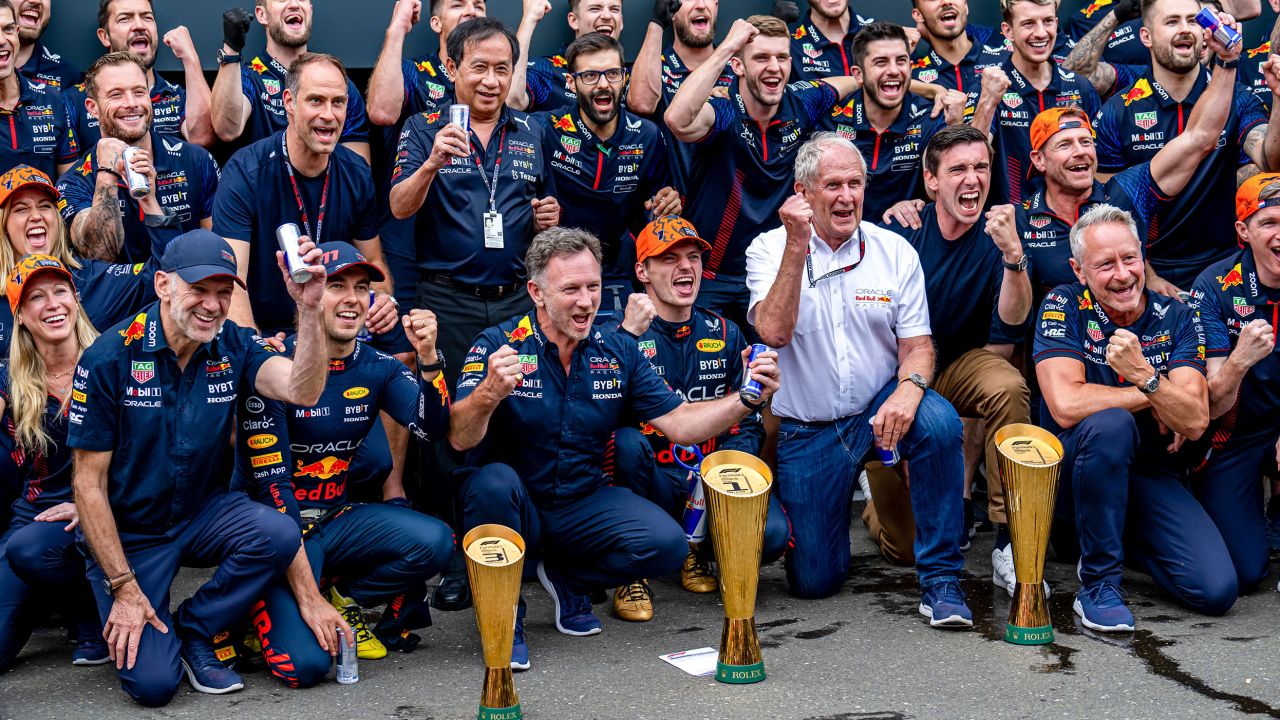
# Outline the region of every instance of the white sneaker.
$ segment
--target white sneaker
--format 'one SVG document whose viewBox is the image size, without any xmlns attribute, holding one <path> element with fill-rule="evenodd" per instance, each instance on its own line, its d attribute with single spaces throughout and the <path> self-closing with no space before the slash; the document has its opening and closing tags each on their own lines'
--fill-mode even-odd
<svg viewBox="0 0 1280 720">
<path fill-rule="evenodd" d="M 852 502 L 866 501 L 870 501 L 872 497 L 867 474 L 865 469 L 860 471 L 857 479 L 858 487 L 854 492 L 852 498 Z"/>
<path fill-rule="evenodd" d="M 1012 543 L 1001 548 L 992 550 L 992 559 L 993 573 L 992 578 L 993 584 L 1006 590 L 1009 596 L 1013 597 L 1017 580 L 1012 553 Z M 1051 593 L 1046 579 L 1044 583 L 1044 593 L 1047 598 Z"/>
</svg>

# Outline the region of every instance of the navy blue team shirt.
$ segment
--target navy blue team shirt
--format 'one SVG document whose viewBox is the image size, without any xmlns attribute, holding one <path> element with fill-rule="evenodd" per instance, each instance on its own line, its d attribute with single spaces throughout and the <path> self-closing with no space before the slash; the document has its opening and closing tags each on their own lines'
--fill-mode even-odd
<svg viewBox="0 0 1280 720">
<path fill-rule="evenodd" d="M 791 34 L 790 47 L 792 69 L 791 78 L 795 80 L 815 80 L 833 76 L 849 76 L 854 65 L 852 46 L 853 40 L 859 31 L 876 19 L 856 13 L 850 3 L 850 22 L 848 32 L 840 41 L 829 40 L 813 23 L 812 12 L 789 28 Z"/>
<path fill-rule="evenodd" d="M 60 399 L 50 394 L 47 398 L 42 427 L 49 439 L 48 450 L 42 453 L 17 449 L 16 429 L 12 416 L 13 403 L 7 363 L 0 363 L 0 396 L 6 405 L 2 423 L 3 432 L 7 437 L 7 446 L 12 448 L 12 458 L 22 479 L 21 493 L 11 506 L 12 517 L 18 521 L 32 522 L 38 513 L 65 502 L 73 502 L 72 479 L 72 453 L 67 444 L 67 414 L 63 412 Z"/>
<path fill-rule="evenodd" d="M 83 146 L 72 131 L 70 120 L 56 88 L 22 79 L 18 104 L 13 110 L 0 110 L 0 174 L 22 163 L 39 169 L 51 178 L 58 177 L 57 165 L 73 163 L 79 155 Z"/>
<path fill-rule="evenodd" d="M 284 130 L 288 123 L 283 98 L 283 91 L 286 85 L 287 68 L 264 51 L 247 63 L 241 63 L 242 94 L 249 100 L 251 111 L 242 139 L 247 142 L 257 141 Z M 340 137 L 340 142 L 367 142 L 369 138 L 364 100 L 355 83 L 348 78 L 348 97 L 345 122 Z"/>
</svg>

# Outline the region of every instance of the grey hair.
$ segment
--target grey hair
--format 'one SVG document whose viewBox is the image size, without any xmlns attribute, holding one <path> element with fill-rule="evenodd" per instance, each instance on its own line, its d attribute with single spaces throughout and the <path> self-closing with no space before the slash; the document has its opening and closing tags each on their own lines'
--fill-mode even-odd
<svg viewBox="0 0 1280 720">
<path fill-rule="evenodd" d="M 814 133 L 809 140 L 802 144 L 797 152 L 794 167 L 796 181 L 807 187 L 812 187 L 818 181 L 818 169 L 825 150 L 833 147 L 849 150 L 858 158 L 864 177 L 867 175 L 867 167 L 865 159 L 854 143 L 834 132 L 824 131 Z"/>
<path fill-rule="evenodd" d="M 1127 228 L 1134 241 L 1140 243 L 1135 221 L 1129 212 L 1108 204 L 1099 204 L 1092 207 L 1081 216 L 1070 230 L 1069 239 L 1072 256 L 1078 264 L 1083 264 L 1085 233 L 1092 227 L 1105 224 L 1122 224 Z"/>
<path fill-rule="evenodd" d="M 540 287 L 544 287 L 546 271 L 549 264 L 556 257 L 575 255 L 585 250 L 590 251 L 598 265 L 602 263 L 602 253 L 599 240 L 591 233 L 577 228 L 551 227 L 534 237 L 527 251 L 525 260 L 528 276 Z"/>
</svg>

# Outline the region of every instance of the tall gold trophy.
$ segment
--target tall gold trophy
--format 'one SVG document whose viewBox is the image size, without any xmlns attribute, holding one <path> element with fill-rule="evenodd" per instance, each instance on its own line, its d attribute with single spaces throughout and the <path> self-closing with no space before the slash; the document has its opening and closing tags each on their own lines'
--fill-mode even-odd
<svg viewBox="0 0 1280 720">
<path fill-rule="evenodd" d="M 525 543 L 518 533 L 503 525 L 488 524 L 475 527 L 464 536 L 463 545 L 486 668 L 477 720 L 521 720 L 522 714 L 514 684 L 510 663 L 524 559 Z"/>
<path fill-rule="evenodd" d="M 994 438 L 999 456 L 1000 473 L 1004 487 L 1014 562 L 1017 579 L 1005 635 L 1006 642 L 1023 645 L 1047 644 L 1053 642 L 1054 634 L 1043 583 L 1045 558 L 1052 521 L 1063 449 L 1059 440 L 1052 434 L 1034 425 L 1020 423 L 1007 425 L 998 430 Z"/>
<path fill-rule="evenodd" d="M 758 458 L 743 452 L 727 450 L 708 454 L 701 464 L 701 474 L 705 490 L 710 535 L 720 572 L 720 588 L 726 616 L 723 628 L 716 674 L 717 681 L 734 684 L 756 683 L 765 680 L 763 660 L 754 622 L 754 613 L 768 500 L 772 477 L 769 467 Z"/>
</svg>

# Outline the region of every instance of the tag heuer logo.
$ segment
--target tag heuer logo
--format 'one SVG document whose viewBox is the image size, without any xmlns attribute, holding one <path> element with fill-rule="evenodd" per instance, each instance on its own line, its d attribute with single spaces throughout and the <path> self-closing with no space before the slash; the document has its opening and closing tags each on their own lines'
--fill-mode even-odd
<svg viewBox="0 0 1280 720">
<path fill-rule="evenodd" d="M 434 100 L 438 100 L 444 97 L 446 91 L 443 85 L 427 81 L 425 84 L 430 98 Z"/>
<path fill-rule="evenodd" d="M 150 381 L 154 376 L 154 362 L 148 362 L 132 361 L 131 376 L 139 383 L 144 384 Z"/>
<path fill-rule="evenodd" d="M 926 83 L 930 83 L 936 80 L 938 76 L 937 70 L 930 69 L 921 71 L 918 75 L 918 79 L 922 82 Z"/>
<path fill-rule="evenodd" d="M 263 77 L 262 81 L 265 88 L 270 95 L 275 95 L 279 93 L 281 88 L 279 81 L 273 78 L 267 78 Z"/>
<path fill-rule="evenodd" d="M 519 369 L 522 374 L 527 375 L 533 374 L 538 369 L 538 359 L 536 355 L 518 355 L 517 358 L 519 365 Z"/>
<path fill-rule="evenodd" d="M 656 341 L 652 340 L 643 340 L 638 343 L 638 347 L 646 358 L 653 358 L 656 354 Z"/>
<path fill-rule="evenodd" d="M 577 138 L 566 136 L 561 136 L 561 142 L 562 146 L 568 153 L 573 154 L 577 153 L 581 147 L 581 141 Z"/>
<path fill-rule="evenodd" d="M 822 57 L 822 51 L 815 48 L 810 43 L 805 43 L 803 47 L 804 54 L 811 58 L 816 59 Z"/>
<path fill-rule="evenodd" d="M 1143 130 L 1149 130 L 1157 124 L 1158 118 L 1157 112 L 1139 112 L 1135 114 L 1135 125 Z"/>
<path fill-rule="evenodd" d="M 1094 342 L 1102 342 L 1104 335 L 1096 321 L 1089 320 L 1087 326 L 1087 334 Z"/>
<path fill-rule="evenodd" d="M 1249 301 L 1242 297 L 1234 297 L 1233 300 L 1234 305 L 1233 308 L 1236 313 L 1237 314 L 1242 317 L 1247 317 L 1251 315 L 1255 312 L 1255 307 L 1247 302 Z"/>
<path fill-rule="evenodd" d="M 1010 92 L 1004 94 L 1002 99 L 1004 104 L 1011 109 L 1015 109 L 1021 106 L 1023 102 L 1023 98 L 1017 93 Z"/>
<path fill-rule="evenodd" d="M 1034 227 L 1039 228 L 1043 228 L 1049 225 L 1053 221 L 1048 215 L 1037 215 L 1029 218 L 1029 223 Z"/>
</svg>

